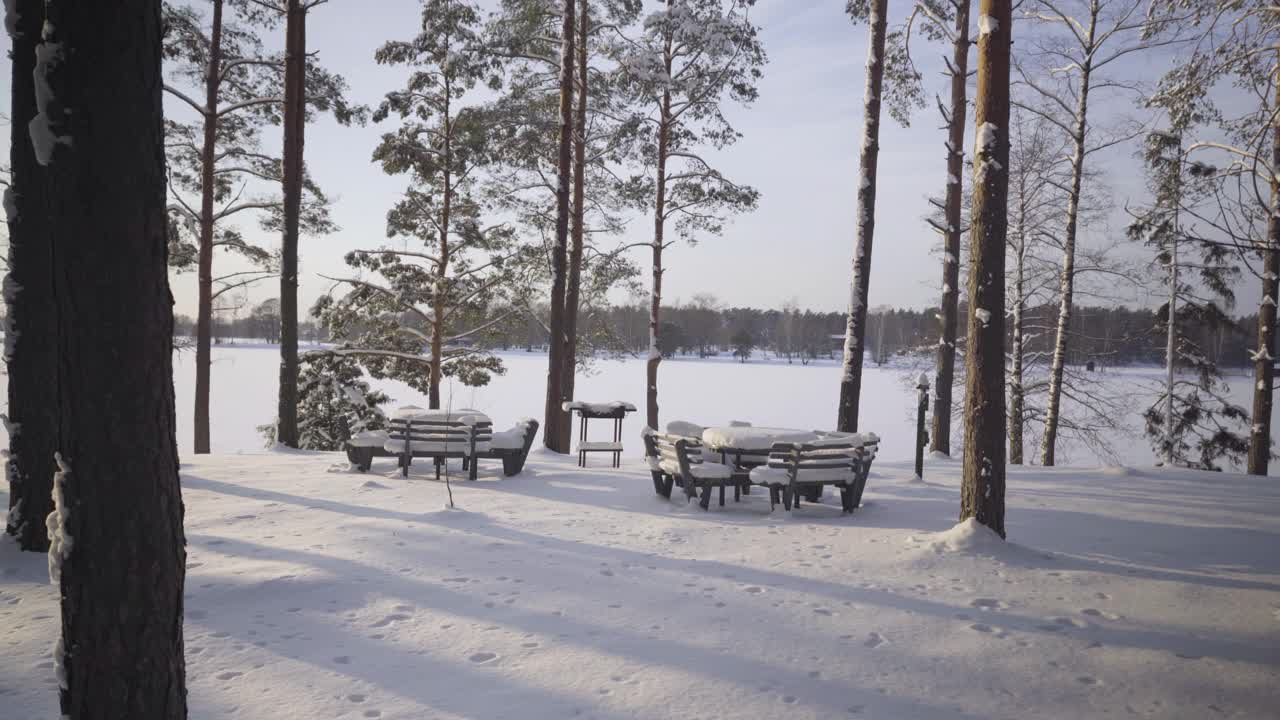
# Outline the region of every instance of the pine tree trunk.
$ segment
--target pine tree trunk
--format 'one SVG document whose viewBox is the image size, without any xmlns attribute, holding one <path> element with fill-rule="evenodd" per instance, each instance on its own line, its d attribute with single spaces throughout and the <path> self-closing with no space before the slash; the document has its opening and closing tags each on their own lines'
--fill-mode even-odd
<svg viewBox="0 0 1280 720">
<path fill-rule="evenodd" d="M 660 108 L 658 135 L 654 224 L 654 239 L 652 249 L 652 288 L 649 318 L 649 346 L 646 367 L 646 426 L 659 431 L 658 370 L 662 357 L 660 346 L 662 283 L 663 268 L 662 257 L 665 245 L 666 193 L 666 166 L 670 149 L 671 119 L 671 94 L 669 90 L 664 90 Z M 669 30 L 664 41 L 664 65 L 666 73 L 669 77 L 672 69 L 672 35 Z M 668 0 L 667 5 L 669 10 L 673 0 Z"/>
<path fill-rule="evenodd" d="M 1004 271 L 1006 250 L 1010 96 L 1011 0 L 980 0 L 980 12 L 985 16 L 978 42 L 978 79 L 975 113 L 979 141 L 975 147 L 972 220 L 968 288 L 968 313 L 966 363 L 966 418 L 960 520 L 972 517 L 1004 538 L 1005 453 L 1004 344 Z"/>
<path fill-rule="evenodd" d="M 565 400 L 573 400 L 575 396 L 581 275 L 583 262 L 585 235 L 585 192 L 586 124 L 588 105 L 588 72 L 589 0 L 584 0 L 579 10 L 577 48 L 578 91 L 575 115 L 573 193 L 573 220 L 565 303 L 565 345 L 562 372 L 562 394 Z M 565 416 L 560 426 L 561 446 L 567 449 L 571 443 L 571 419 Z"/>
<path fill-rule="evenodd" d="M 1074 151 L 1071 161 L 1072 175 L 1063 240 L 1063 266 L 1060 277 L 1059 315 L 1051 363 L 1044 435 L 1042 439 L 1041 455 L 1042 465 L 1052 467 L 1055 463 L 1056 444 L 1061 410 L 1062 385 L 1068 349 L 1071 317 L 1073 312 L 1074 268 L 1078 216 L 1084 164 L 1088 106 L 1092 62 L 1091 55 L 1080 68 L 1080 85 L 1072 135 Z M 1098 4 L 1093 4 L 1085 47 L 1093 47 L 1096 30 Z"/>
<path fill-rule="evenodd" d="M 1252 424 L 1247 462 L 1248 473 L 1258 475 L 1267 475 L 1272 445 L 1271 436 L 1275 353 L 1276 349 L 1275 335 L 1277 318 L 1277 302 L 1280 302 L 1280 185 L 1273 174 L 1271 186 L 1271 211 L 1269 215 L 1267 241 L 1263 254 L 1262 299 L 1258 315 L 1257 349 L 1254 361 L 1254 386 L 1252 410 Z M 1280 124 L 1273 121 L 1271 168 L 1280 168 Z M 1280 108 L 1280 76 L 1277 75 L 1275 105 Z"/>
<path fill-rule="evenodd" d="M 35 158 L 27 127 L 36 114 L 34 81 L 35 53 L 43 22 L 42 0 L 17 0 L 13 7 L 10 143 L 11 184 L 5 194 L 9 233 L 9 273 L 5 283 L 6 316 L 7 412 L 10 457 L 8 462 L 9 506 L 6 528 L 23 550 L 42 552 L 49 548 L 44 519 L 52 509 L 51 493 L 57 424 L 56 362 L 58 357 L 51 279 L 53 258 L 49 224 L 46 170 Z"/>
<path fill-rule="evenodd" d="M 1163 459 L 1166 466 L 1171 468 L 1174 464 L 1174 396 L 1175 382 L 1177 323 L 1178 271 L 1178 229 L 1175 221 L 1171 240 L 1169 270 L 1169 295 L 1166 320 L 1166 391 L 1164 421 L 1164 446 Z M 1175 198 L 1175 205 L 1180 202 L 1180 198 Z"/>
<path fill-rule="evenodd" d="M 873 243 L 878 147 L 887 17 L 886 10 L 887 0 L 870 0 L 870 42 L 864 96 L 864 134 L 860 157 L 860 184 L 857 197 L 857 212 L 858 222 L 853 262 L 850 303 L 848 312 L 837 426 L 840 431 L 853 432 L 857 430 L 865 342 L 866 320 Z"/>
<path fill-rule="evenodd" d="M 575 55 L 575 0 L 564 0 L 562 13 L 559 112 L 559 137 L 556 236 L 552 254 L 552 285 L 550 303 L 548 374 L 543 433 L 544 445 L 553 452 L 569 453 L 568 434 L 565 430 L 569 422 L 568 416 L 562 408 L 564 400 L 563 386 L 565 339 L 564 321 L 569 227 L 571 214 L 570 193 L 572 178 L 573 94 Z"/>
<path fill-rule="evenodd" d="M 133 718 L 184 720 L 187 716 L 182 626 L 185 555 L 176 439 L 172 356 L 173 302 L 168 283 L 165 161 L 161 56 L 162 41 L 161 0 L 131 0 L 117 3 L 47 3 L 47 51 L 59 58 L 49 66 L 51 130 L 61 137 L 48 166 L 54 261 L 53 279 L 57 327 L 58 449 L 64 465 L 55 481 L 58 509 L 52 517 L 56 540 L 51 551 L 51 574 L 61 586 L 61 630 L 55 653 L 62 716 L 74 720 Z"/>
<path fill-rule="evenodd" d="M 451 112 L 452 80 L 445 76 L 442 115 L 444 130 L 442 163 L 443 167 L 442 178 L 443 197 L 439 219 L 439 260 L 436 265 L 436 284 L 432 294 L 433 301 L 432 308 L 429 370 L 428 407 L 433 410 L 440 409 L 441 403 L 440 388 L 443 376 L 444 318 L 446 311 L 446 293 L 450 247 L 449 240 L 452 215 L 454 157 L 453 152 L 453 117 Z M 447 52 L 452 38 L 446 35 L 445 42 Z"/>
<path fill-rule="evenodd" d="M 196 374 L 193 451 L 197 455 L 210 453 L 211 343 L 212 303 L 212 274 L 214 231 L 214 192 L 218 117 L 216 111 L 218 105 L 223 6 L 222 0 L 214 0 L 210 38 L 209 55 L 205 78 L 207 112 L 203 119 L 203 140 L 201 150 L 201 213 L 199 219 L 197 336 L 196 341 Z"/>
<path fill-rule="evenodd" d="M 934 404 L 931 428 L 931 450 L 950 455 L 951 422 L 958 312 L 959 259 L 961 252 L 961 230 L 963 186 L 960 180 L 964 171 L 964 144 L 967 113 L 967 74 L 969 47 L 969 0 L 959 0 L 956 6 L 955 33 L 951 63 L 951 100 L 948 118 L 948 138 L 946 142 L 947 185 L 944 204 L 945 228 L 941 308 L 941 336 L 938 344 Z"/>
<path fill-rule="evenodd" d="M 1011 395 L 1008 424 L 1009 464 L 1023 465 L 1025 399 L 1023 383 L 1025 343 L 1024 327 L 1025 301 L 1026 213 L 1027 208 L 1026 169 L 1020 168 L 1019 179 L 1019 200 L 1016 231 L 1013 312 L 1013 320 L 1009 386 Z"/>
<path fill-rule="evenodd" d="M 305 32 L 306 12 L 300 0 L 288 0 L 286 22 L 286 46 L 283 160 L 283 187 L 284 227 L 281 257 L 280 313 L 281 319 L 279 395 L 278 400 L 277 442 L 287 447 L 298 447 L 298 322 L 297 287 L 299 230 L 304 162 L 306 37 Z"/>
</svg>

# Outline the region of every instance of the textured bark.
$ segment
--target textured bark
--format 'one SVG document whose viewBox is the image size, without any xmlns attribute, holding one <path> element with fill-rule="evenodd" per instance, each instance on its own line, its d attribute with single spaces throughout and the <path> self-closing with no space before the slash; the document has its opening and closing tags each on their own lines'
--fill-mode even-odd
<svg viewBox="0 0 1280 720">
<path fill-rule="evenodd" d="M 969 315 L 967 324 L 965 434 L 960 520 L 972 517 L 1004 538 L 1005 453 L 1004 342 L 1004 273 L 1006 252 L 1010 95 L 1011 0 L 980 0 L 980 12 L 993 20 L 985 24 L 995 29 L 980 33 L 978 43 L 975 121 L 979 142 L 975 148 L 972 222 L 968 285 Z"/>
<path fill-rule="evenodd" d="M 860 184 L 857 197 L 857 234 L 855 242 L 850 299 L 844 348 L 844 369 L 840 390 L 837 426 L 840 431 L 852 432 L 857 430 L 862 373 L 873 241 L 879 132 L 887 17 L 886 8 L 887 0 L 870 0 L 870 43 L 864 95 L 864 134 L 860 157 Z"/>
<path fill-rule="evenodd" d="M 1169 283 L 1169 295 L 1166 319 L 1166 391 L 1164 421 L 1164 450 L 1163 457 L 1166 467 L 1174 466 L 1174 410 L 1177 324 L 1178 274 L 1178 225 L 1175 219 L 1174 231 L 1170 240 Z M 1180 198 L 1174 197 L 1174 208 L 1178 206 Z"/>
<path fill-rule="evenodd" d="M 9 513 L 5 528 L 23 550 L 44 552 L 49 545 L 43 521 L 53 507 L 51 498 L 57 418 L 55 314 L 52 302 L 52 249 L 49 226 L 45 169 L 37 162 L 28 135 L 28 125 L 36 113 L 34 84 L 35 52 L 43 20 L 42 0 L 17 0 L 12 11 L 17 14 L 12 41 L 12 66 L 10 142 L 11 186 L 6 194 L 9 235 L 9 271 L 5 291 L 7 305 L 6 348 L 9 436 Z"/>
<path fill-rule="evenodd" d="M 661 315 L 662 281 L 663 270 L 662 259 L 665 241 L 666 185 L 666 166 L 670 145 L 672 97 L 670 91 L 665 90 L 662 97 L 659 116 L 654 224 L 654 239 L 652 247 L 652 286 L 649 323 L 649 352 L 646 364 L 646 422 L 648 427 L 659 430 L 658 380 L 658 370 L 662 357 L 659 347 Z M 664 41 L 664 61 L 666 74 L 670 75 L 672 68 L 672 38 L 669 32 Z M 672 0 L 667 3 L 669 9 Z"/>
<path fill-rule="evenodd" d="M 208 63 L 205 76 L 206 96 L 202 146 L 201 151 L 201 210 L 199 220 L 197 337 L 196 352 L 196 382 L 194 404 L 194 428 L 193 451 L 197 454 L 210 453 L 211 336 L 212 316 L 212 273 L 214 230 L 214 193 L 218 116 L 214 111 L 218 106 L 223 7 L 223 0 L 213 0 L 213 6 Z"/>
<path fill-rule="evenodd" d="M 1271 186 L 1272 211 L 1269 218 L 1266 247 L 1263 251 L 1262 300 L 1258 315 L 1257 348 L 1255 360 L 1251 434 L 1247 462 L 1249 474 L 1267 475 L 1272 446 L 1271 435 L 1277 312 L 1276 302 L 1280 302 L 1280 214 L 1280 184 L 1273 175 Z M 1280 168 L 1280 122 L 1272 128 L 1272 149 L 1271 168 Z M 1275 105 L 1280 108 L 1280 75 L 1277 75 Z"/>
<path fill-rule="evenodd" d="M 55 485 L 61 489 L 60 573 L 61 633 L 54 660 L 61 665 L 61 715 L 72 720 L 183 719 L 187 716 L 182 626 L 185 559 L 172 375 L 172 306 L 167 267 L 166 177 L 162 96 L 160 0 L 130 0 L 119 2 L 48 2 L 48 41 L 59 44 L 60 59 L 50 69 L 52 131 L 60 137 L 48 166 L 54 251 L 53 283 L 57 321 L 58 450 L 65 465 Z"/>
<path fill-rule="evenodd" d="M 946 225 L 942 278 L 943 288 L 940 306 L 941 332 L 937 352 L 934 405 L 931 428 L 931 451 L 950 454 L 951 421 L 958 314 L 959 272 L 958 264 L 961 252 L 961 230 L 963 186 L 959 180 L 964 172 L 964 143 L 967 113 L 967 76 L 969 45 L 970 0 L 961 0 L 957 3 L 954 29 L 953 54 L 951 60 L 951 92 L 946 149 L 947 182 L 944 204 L 944 221 Z"/>
<path fill-rule="evenodd" d="M 588 72 L 589 0 L 584 0 L 578 12 L 577 63 L 577 93 L 575 114 L 573 188 L 573 222 L 565 299 L 564 320 L 565 347 L 562 362 L 562 394 L 565 400 L 573 400 L 575 396 L 578 338 L 578 324 L 581 278 L 585 237 L 585 190 L 586 124 L 588 105 Z M 559 428 L 562 447 L 570 447 L 571 422 L 566 413 Z"/>
<path fill-rule="evenodd" d="M 571 212 L 570 201 L 570 189 L 572 170 L 573 106 L 573 86 L 575 71 L 575 0 L 564 0 L 562 12 L 561 56 L 559 102 L 559 134 L 556 235 L 552 253 L 552 285 L 550 303 L 548 374 L 544 419 L 544 445 L 553 452 L 565 453 L 569 452 L 568 433 L 561 428 L 568 424 L 568 415 L 562 410 L 565 339 L 564 317 L 569 229 Z"/>
<path fill-rule="evenodd" d="M 428 400 L 430 409 L 440 409 L 441 400 L 440 387 L 443 376 L 443 359 L 446 304 L 447 294 L 443 289 L 447 287 L 447 276 L 450 257 L 450 230 L 452 218 L 452 204 L 454 187 L 452 170 L 454 166 L 453 143 L 453 117 L 451 113 L 452 81 L 446 76 L 443 81 L 444 89 L 442 108 L 443 142 L 441 185 L 443 193 L 439 218 L 439 261 L 436 265 L 436 284 L 433 296 L 430 347 Z M 446 35 L 444 41 L 447 52 L 452 39 L 452 35 Z"/>
<path fill-rule="evenodd" d="M 280 313 L 281 320 L 280 363 L 276 442 L 288 447 L 298 447 L 298 330 L 297 286 L 299 231 L 304 160 L 305 112 L 306 100 L 304 90 L 306 59 L 306 11 L 300 0 L 288 0 L 286 19 L 286 41 L 283 158 L 283 193 L 284 225 L 281 256 Z"/>
<path fill-rule="evenodd" d="M 1076 238 L 1085 153 L 1089 94 L 1093 56 L 1089 54 L 1080 68 L 1080 83 L 1072 133 L 1074 153 L 1071 158 L 1072 175 L 1063 240 L 1063 265 L 1060 278 L 1059 313 L 1050 371 L 1044 435 L 1042 440 L 1041 461 L 1044 466 L 1054 466 L 1061 405 L 1062 386 L 1069 338 L 1070 323 L 1073 307 Z M 1082 44 L 1089 49 L 1095 47 L 1099 6 L 1095 3 L 1091 8 L 1089 27 Z"/>
</svg>

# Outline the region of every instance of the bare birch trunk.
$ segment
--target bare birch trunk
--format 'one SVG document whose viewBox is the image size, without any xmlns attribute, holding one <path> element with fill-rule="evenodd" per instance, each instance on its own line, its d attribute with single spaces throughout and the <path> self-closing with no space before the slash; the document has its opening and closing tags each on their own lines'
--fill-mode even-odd
<svg viewBox="0 0 1280 720">
<path fill-rule="evenodd" d="M 948 138 L 946 142 L 947 181 L 944 205 L 945 228 L 941 307 L 941 336 L 938 345 L 934 403 L 931 431 L 931 450 L 950 455 L 951 422 L 958 312 L 959 272 L 958 263 L 961 252 L 961 229 L 963 186 L 960 180 L 964 171 L 964 143 L 967 113 L 967 74 L 969 47 L 970 0 L 959 0 L 956 6 L 953 53 L 948 70 L 951 76 L 951 100 L 948 118 Z"/>
<path fill-rule="evenodd" d="M 589 0 L 584 0 L 579 10 L 577 51 L 578 77 L 578 92 L 575 119 L 575 130 L 573 188 L 573 220 L 565 303 L 565 346 L 562 372 L 562 394 L 565 400 L 573 400 L 575 396 L 581 275 L 584 251 L 585 233 L 585 182 L 586 122 L 588 106 L 588 72 Z M 567 449 L 571 444 L 571 419 L 566 413 L 560 428 L 562 446 Z"/>
<path fill-rule="evenodd" d="M 218 105 L 223 5 L 222 0 L 214 0 L 210 37 L 209 56 L 205 79 L 206 96 L 201 157 L 201 213 L 199 219 L 198 271 L 198 297 L 196 339 L 196 373 L 193 450 L 196 455 L 210 453 L 211 337 L 212 315 L 212 271 L 214 232 L 214 192 L 218 117 L 216 111 Z"/>
<path fill-rule="evenodd" d="M 1005 484 L 1004 311 L 1010 103 L 1009 92 L 1009 72 L 1011 37 L 1011 0 L 980 0 L 982 18 L 978 46 L 978 78 L 975 119 L 978 141 L 975 146 L 967 337 L 966 366 L 966 418 L 960 520 L 972 517 L 1004 538 Z"/>
<path fill-rule="evenodd" d="M 573 102 L 575 22 L 575 0 L 563 0 L 559 104 L 559 134 L 556 236 L 552 254 L 552 285 L 550 302 L 548 375 L 544 417 L 543 441 L 546 448 L 559 453 L 569 453 L 568 434 L 562 429 L 569 421 L 562 407 L 564 399 L 562 383 L 565 345 L 564 319 L 567 265 L 567 251 L 571 211 L 570 190 L 572 166 Z"/>
<path fill-rule="evenodd" d="M 1271 211 L 1269 215 L 1267 241 L 1263 254 L 1262 299 L 1258 315 L 1257 349 L 1254 360 L 1254 388 L 1252 410 L 1252 424 L 1247 463 L 1249 474 L 1267 475 L 1272 445 L 1271 437 L 1275 352 L 1275 334 L 1277 318 L 1276 302 L 1280 302 L 1280 184 L 1273 173 L 1271 185 Z M 1280 168 L 1280 122 L 1273 120 L 1271 168 Z M 1275 104 L 1280 108 L 1280 74 L 1277 78 Z"/>
<path fill-rule="evenodd" d="M 1061 407 L 1062 384 L 1069 341 L 1070 324 L 1073 308 L 1075 250 L 1085 151 L 1088 105 L 1092 63 L 1091 55 L 1080 68 L 1080 84 L 1072 134 L 1073 145 L 1071 190 L 1069 194 L 1064 239 L 1063 266 L 1060 279 L 1059 316 L 1050 370 L 1045 427 L 1041 450 L 1042 466 L 1054 466 L 1056 446 Z M 1091 10 L 1090 21 L 1084 45 L 1092 49 L 1096 32 L 1098 6 L 1094 4 Z"/>
<path fill-rule="evenodd" d="M 283 161 L 283 189 L 284 227 L 281 256 L 280 314 L 281 318 L 281 356 L 276 441 L 287 447 L 297 447 L 299 441 L 297 419 L 299 365 L 297 327 L 298 252 L 304 156 L 305 123 L 306 11 L 300 0 L 288 0 L 286 24 L 286 50 Z"/>
<path fill-rule="evenodd" d="M 1026 217 L 1027 204 L 1025 169 L 1021 169 L 1018 181 L 1020 188 L 1016 229 L 1013 313 L 1013 320 L 1009 385 L 1011 394 L 1008 425 L 1009 463 L 1017 465 L 1023 465 L 1025 397 L 1023 384 L 1025 340 L 1024 333 L 1025 297 Z"/>
<path fill-rule="evenodd" d="M 866 319 L 873 243 L 879 130 L 887 17 L 886 10 L 887 0 L 870 0 L 870 42 L 864 94 L 864 134 L 860 157 L 860 182 L 857 199 L 857 224 L 852 274 L 851 292 L 844 347 L 843 373 L 840 391 L 837 426 L 840 431 L 852 432 L 857 431 L 865 339 Z"/>
</svg>

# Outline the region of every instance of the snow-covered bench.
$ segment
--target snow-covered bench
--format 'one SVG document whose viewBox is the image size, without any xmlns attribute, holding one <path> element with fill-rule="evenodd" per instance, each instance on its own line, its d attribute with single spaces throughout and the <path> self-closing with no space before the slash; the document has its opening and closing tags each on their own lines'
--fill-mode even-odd
<svg viewBox="0 0 1280 720">
<path fill-rule="evenodd" d="M 852 513 L 860 504 L 870 464 L 865 458 L 866 451 L 862 439 L 846 433 L 844 437 L 830 437 L 806 443 L 775 443 L 766 464 L 752 469 L 749 476 L 752 483 L 770 489 L 771 505 L 776 504 L 780 496 L 785 509 L 791 511 L 793 503 L 798 509 L 801 496 L 813 497 L 813 490 L 830 484 L 840 490 L 843 512 Z"/>
<path fill-rule="evenodd" d="M 535 421 L 523 420 L 510 430 L 498 433 L 492 432 L 492 422 L 481 413 L 472 410 L 442 411 L 426 411 L 411 406 L 400 409 L 391 420 L 388 431 L 369 431 L 357 434 L 346 442 L 347 457 L 357 469 L 363 472 L 370 469 L 374 457 L 397 457 L 403 474 L 406 478 L 413 458 L 434 458 L 437 478 L 443 465 L 450 458 L 461 458 L 471 480 L 476 480 L 478 470 L 476 461 L 480 459 L 501 459 L 507 476 L 519 473 L 522 469 L 538 427 Z"/>
<path fill-rule="evenodd" d="M 667 433 L 659 433 L 646 427 L 642 433 L 645 446 L 646 460 L 650 468 L 655 488 L 659 495 L 670 498 L 673 486 L 678 485 L 683 488 L 687 497 L 693 498 L 701 487 L 702 493 L 699 505 L 705 510 L 709 508 L 712 489 L 719 488 L 719 505 L 725 505 L 725 487 L 732 486 L 735 490 L 735 501 L 740 499 L 740 489 L 746 478 L 730 466 L 704 459 L 701 442 L 695 438 Z"/>
</svg>

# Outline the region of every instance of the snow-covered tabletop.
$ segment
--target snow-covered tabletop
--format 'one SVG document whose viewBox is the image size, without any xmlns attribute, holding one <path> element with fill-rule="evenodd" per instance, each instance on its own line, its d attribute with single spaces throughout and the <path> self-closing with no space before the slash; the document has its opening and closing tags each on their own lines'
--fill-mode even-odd
<svg viewBox="0 0 1280 720">
<path fill-rule="evenodd" d="M 623 401 L 616 401 L 601 403 L 593 403 L 581 401 L 564 401 L 561 408 L 567 412 L 577 411 L 593 415 L 608 415 L 619 411 L 628 412 L 636 412 L 636 406 L 631 403 Z"/>
<path fill-rule="evenodd" d="M 782 442 L 795 443 L 811 442 L 820 439 L 818 432 L 794 429 L 745 426 L 715 426 L 704 429 L 701 440 L 711 451 L 738 450 L 766 454 L 770 451 L 774 443 Z"/>
<path fill-rule="evenodd" d="M 425 410 L 419 407 L 410 405 L 399 408 L 392 415 L 392 419 L 406 419 L 416 421 L 426 420 L 463 422 L 467 424 L 486 423 L 492 424 L 491 418 L 478 410 L 470 409 L 440 410 Z"/>
</svg>

